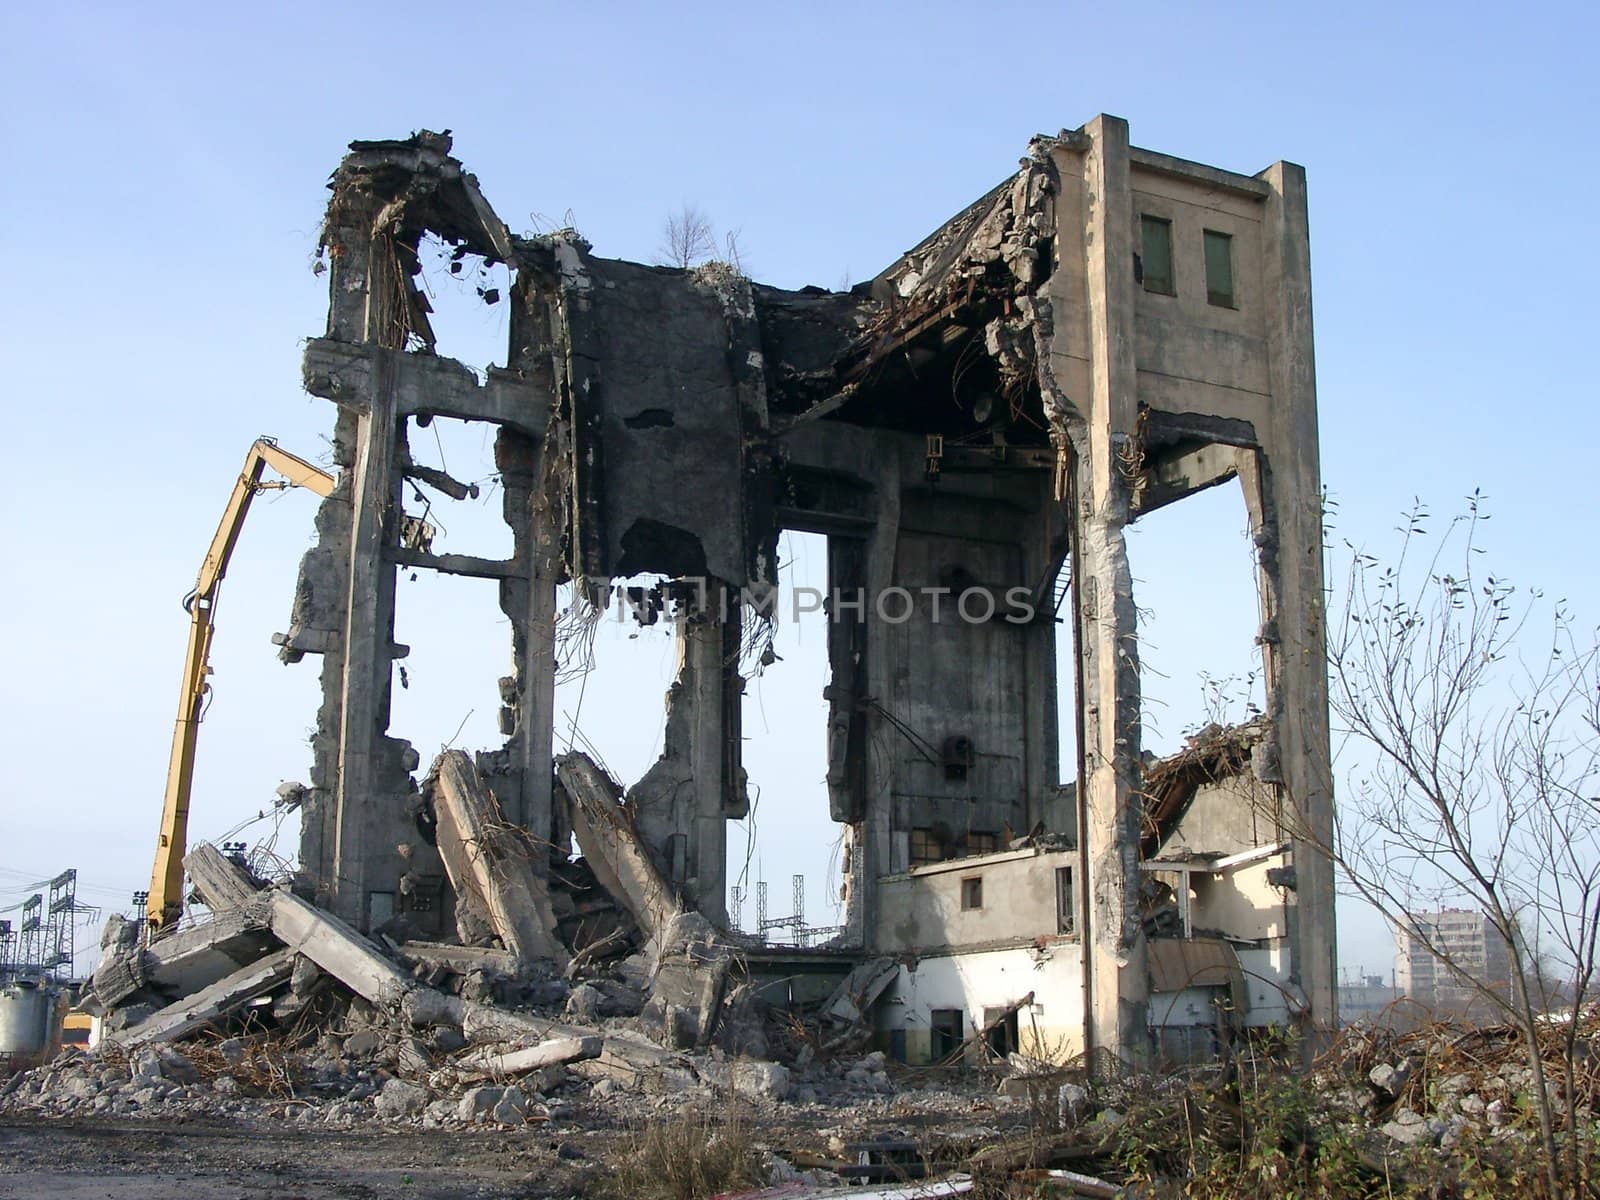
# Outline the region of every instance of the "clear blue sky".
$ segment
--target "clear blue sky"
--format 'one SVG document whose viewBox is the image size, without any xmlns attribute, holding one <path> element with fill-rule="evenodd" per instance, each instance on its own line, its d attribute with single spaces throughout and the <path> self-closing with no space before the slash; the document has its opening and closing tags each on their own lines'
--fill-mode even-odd
<svg viewBox="0 0 1600 1200">
<path fill-rule="evenodd" d="M 0 908 L 20 897 L 11 887 L 76 864 L 89 900 L 116 905 L 145 883 L 162 787 L 184 628 L 177 602 L 188 587 L 242 453 L 259 432 L 318 456 L 332 413 L 299 391 L 299 339 L 320 332 L 326 292 L 310 270 L 325 181 L 348 140 L 452 127 L 460 154 L 513 229 L 569 218 L 608 256 L 650 259 L 665 212 L 690 199 L 739 235 L 749 269 L 787 287 L 866 278 L 1011 170 L 1029 138 L 1108 112 L 1129 118 L 1135 143 L 1249 173 L 1285 157 L 1309 168 L 1324 472 L 1349 537 L 1381 538 L 1414 495 L 1447 509 L 1475 485 L 1493 496 L 1496 565 L 1565 593 L 1596 616 L 1591 457 L 1600 423 L 1582 352 L 1595 339 L 1597 98 L 1593 9 L 1572 6 L 1059 4 L 432 5 L 326 5 L 10 6 L 0 36 L 0 125 L 4 130 L 0 387 L 7 420 L 0 456 L 8 547 L 0 729 L 8 769 L 0 790 Z M 280 779 L 305 777 L 316 696 L 314 664 L 280 668 L 266 638 L 285 626 L 296 560 L 310 538 L 310 499 L 289 495 L 257 512 L 225 594 L 193 828 L 214 836 L 266 804 Z M 1253 623 L 1237 501 L 1229 497 L 1134 540 L 1159 677 L 1148 680 L 1166 749 L 1199 714 L 1198 672 L 1243 669 Z M 402 595 L 401 638 L 418 646 L 395 726 L 428 756 L 467 718 L 460 744 L 493 745 L 493 681 L 506 663 L 493 597 L 463 581 L 419 582 Z M 789 871 L 811 874 L 812 920 L 827 921 L 815 638 L 787 682 L 763 680 L 763 869 L 784 912 Z M 620 684 L 584 697 L 581 726 L 625 777 L 648 762 L 658 724 L 664 648 L 617 641 Z M 1383 967 L 1390 951 L 1371 923 L 1352 913 L 1342 961 Z M 1204 535 L 1240 558 L 1214 596 L 1194 584 Z M 448 520 L 450 549 L 493 550 L 492 510 Z M 467 357 L 494 338 L 494 315 L 463 308 L 451 327 Z M 462 474 L 486 456 L 480 438 L 440 442 Z"/>
</svg>

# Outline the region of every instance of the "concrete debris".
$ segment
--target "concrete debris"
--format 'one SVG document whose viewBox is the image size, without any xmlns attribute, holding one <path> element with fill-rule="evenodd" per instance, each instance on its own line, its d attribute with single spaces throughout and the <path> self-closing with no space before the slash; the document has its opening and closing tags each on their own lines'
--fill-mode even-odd
<svg viewBox="0 0 1600 1200">
<path fill-rule="evenodd" d="M 293 953 L 289 950 L 279 950 L 158 1011 L 132 1028 L 115 1035 L 115 1040 L 127 1049 L 176 1040 L 208 1027 L 288 980 L 293 968 Z"/>
<path fill-rule="evenodd" d="M 525 1123 L 528 1117 L 528 1107 L 526 1097 L 518 1088 L 510 1087 L 504 1089 L 489 1115 L 497 1123 L 503 1125 L 519 1125 Z"/>
<path fill-rule="evenodd" d="M 426 1089 L 396 1078 L 386 1081 L 374 1099 L 374 1107 L 379 1116 L 391 1119 L 419 1116 L 428 1102 L 429 1095 Z"/>
<path fill-rule="evenodd" d="M 1531 1142 L 1526 1073 L 1514 1030 L 1347 1036 L 1309 1076 L 1280 1061 L 1243 1058 L 1228 1068 L 1172 1076 L 1019 1076 L 1042 1081 L 1041 1090 L 1000 1088 L 975 1071 L 944 1075 L 936 1085 L 881 1054 L 786 1063 L 707 1052 L 675 1055 L 620 1026 L 586 1031 L 528 1014 L 505 1014 L 544 1031 L 533 1044 L 472 1048 L 414 1036 L 366 1002 L 353 1001 L 342 1017 L 343 1037 L 254 1028 L 222 1040 L 195 1031 L 181 1046 L 104 1044 L 92 1054 L 67 1053 L 0 1086 L 0 1116 L 145 1119 L 165 1123 L 215 1118 L 261 1130 L 280 1125 L 354 1130 L 368 1123 L 411 1129 L 473 1129 L 489 1136 L 537 1122 L 558 1142 L 604 1165 L 603 1131 L 672 1121 L 686 1108 L 715 1112 L 730 1098 L 759 1121 L 771 1155 L 768 1184 L 794 1197 L 963 1194 L 969 1180 L 1008 1181 L 1016 1194 L 1098 1197 L 1147 1195 L 1128 1182 L 1127 1147 L 1151 1148 L 1166 1126 L 1182 1131 L 1186 1118 L 1237 1128 L 1239 1102 L 1252 1094 L 1234 1073 L 1267 1070 L 1301 1078 L 1314 1129 L 1337 1133 L 1356 1167 L 1379 1186 L 1437 1160 L 1447 1172 L 1457 1153 L 1488 1163 Z M 1376 1095 L 1373 1067 L 1409 1063 L 1407 1078 L 1375 1073 L 1400 1095 L 1376 1108 L 1361 1108 L 1359 1097 Z M 499 1080 L 474 1077 L 476 1069 L 518 1066 Z M 518 1056 L 531 1050 L 549 1065 L 525 1071 Z M 1038 1064 L 1021 1059 L 997 1071 L 1028 1071 Z M 1177 1195 L 1183 1180 L 1154 1180 Z"/>
<path fill-rule="evenodd" d="M 240 912 L 250 910 L 262 884 L 242 866 L 226 857 L 212 845 L 201 843 L 191 848 L 184 860 L 185 873 L 203 901 L 214 912 Z"/>
<path fill-rule="evenodd" d="M 543 959 L 565 966 L 568 956 L 558 940 L 545 882 L 532 868 L 537 855 L 524 833 L 509 823 L 473 762 L 461 751 L 447 750 L 437 758 L 421 791 L 433 804 L 438 849 L 457 897 L 458 912 L 463 904 L 486 913 L 496 936 L 521 964 Z"/>
<path fill-rule="evenodd" d="M 502 976 L 514 976 L 519 968 L 519 961 L 510 951 L 487 947 L 409 941 L 399 945 L 397 952 L 402 960 L 429 973 L 440 971 L 465 977 L 474 971 L 488 970 Z"/>
<path fill-rule="evenodd" d="M 898 964 L 894 959 L 880 957 L 861 964 L 852 969 L 823 1008 L 823 1016 L 850 1023 L 862 1023 L 874 1004 L 898 975 Z"/>
<path fill-rule="evenodd" d="M 620 789 L 587 755 L 580 752 L 563 755 L 556 760 L 556 772 L 567 799 L 572 829 L 581 852 L 605 888 L 625 905 L 645 937 L 654 937 L 683 912 L 682 902 L 651 858 L 624 808 L 619 803 Z"/>
<path fill-rule="evenodd" d="M 516 1050 L 500 1052 L 487 1049 L 479 1049 L 459 1060 L 459 1068 L 466 1072 L 478 1072 L 488 1077 L 503 1078 L 599 1057 L 603 1050 L 605 1038 L 597 1036 L 554 1038 L 537 1045 Z"/>
<path fill-rule="evenodd" d="M 761 1061 L 735 1061 L 730 1066 L 730 1081 L 732 1089 L 736 1094 L 751 1098 L 778 1101 L 785 1099 L 790 1090 L 790 1075 L 788 1069 L 781 1064 Z"/>
<path fill-rule="evenodd" d="M 265 912 L 236 911 L 217 915 L 149 945 L 116 941 L 104 946 L 90 988 L 95 1002 L 104 1008 L 125 1006 L 137 999 L 156 1002 L 184 996 L 207 986 L 260 957 L 273 943 L 265 928 Z M 123 923 L 137 935 L 138 926 L 131 922 Z"/>
<path fill-rule="evenodd" d="M 406 995 L 421 986 L 362 937 L 334 917 L 285 890 L 274 889 L 269 910 L 269 927 L 276 938 L 314 963 L 366 1001 L 389 1010 L 397 1009 Z"/>
</svg>

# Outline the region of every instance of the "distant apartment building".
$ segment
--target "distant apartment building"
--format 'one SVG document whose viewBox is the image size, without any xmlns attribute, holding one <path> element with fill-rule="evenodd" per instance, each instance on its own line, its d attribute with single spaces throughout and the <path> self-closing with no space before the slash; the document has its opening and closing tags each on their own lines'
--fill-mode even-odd
<svg viewBox="0 0 1600 1200">
<path fill-rule="evenodd" d="M 1396 984 L 1400 992 L 1428 1008 L 1465 1012 L 1481 999 L 1479 986 L 1508 990 L 1511 983 L 1512 955 L 1511 946 L 1483 912 L 1446 908 L 1437 912 L 1410 914 L 1416 931 L 1397 930 Z"/>
</svg>

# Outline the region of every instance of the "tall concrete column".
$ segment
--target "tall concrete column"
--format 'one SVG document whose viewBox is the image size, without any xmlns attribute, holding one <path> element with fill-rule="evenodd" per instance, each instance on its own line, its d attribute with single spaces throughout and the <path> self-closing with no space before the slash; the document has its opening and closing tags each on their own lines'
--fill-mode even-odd
<svg viewBox="0 0 1600 1200">
<path fill-rule="evenodd" d="M 1132 1062 L 1143 1058 L 1148 1048 L 1147 1011 L 1148 985 L 1145 942 L 1138 915 L 1140 802 L 1139 791 L 1140 714 L 1136 616 L 1123 530 L 1130 515 L 1130 494 L 1120 455 L 1134 429 L 1137 409 L 1134 351 L 1136 215 L 1131 187 L 1127 123 L 1102 115 L 1084 127 L 1091 142 L 1085 158 L 1087 227 L 1084 237 L 1090 333 L 1090 380 L 1086 446 L 1077 448 L 1073 594 L 1082 684 L 1083 728 L 1080 839 L 1090 907 L 1085 923 L 1087 988 L 1086 1037 L 1090 1046 Z"/>
<path fill-rule="evenodd" d="M 1274 410 L 1265 464 L 1254 489 L 1264 521 L 1258 535 L 1265 576 L 1270 575 L 1276 611 L 1268 615 L 1264 658 L 1278 743 L 1281 789 L 1294 819 L 1293 856 L 1297 926 L 1294 969 L 1310 1004 L 1312 1024 L 1324 1033 L 1336 1025 L 1336 931 L 1334 869 L 1327 852 L 1333 840 L 1333 795 L 1328 717 L 1321 494 L 1305 171 L 1298 165 L 1281 161 L 1258 176 L 1272 189 L 1265 202 L 1263 226 L 1263 283 L 1268 295 L 1277 297 L 1267 331 Z"/>
<path fill-rule="evenodd" d="M 894 657 L 890 652 L 890 627 L 876 617 L 875 598 L 894 584 L 900 527 L 902 491 L 902 463 L 892 438 L 876 438 L 882 467 L 875 481 L 875 522 L 866 546 L 864 577 L 852 582 L 861 584 L 866 651 L 865 697 L 881 698 L 892 695 Z M 896 754 L 872 752 L 871 748 L 901 736 L 889 727 L 879 712 L 865 711 L 865 732 L 861 836 L 854 849 L 861 856 L 860 871 L 861 893 L 859 905 L 866 948 L 876 950 L 875 933 L 878 905 L 878 879 L 900 866 L 894 862 L 893 835 Z"/>
<path fill-rule="evenodd" d="M 555 684 L 554 646 L 559 565 L 559 529 L 553 511 L 536 499 L 533 509 L 532 546 L 521 673 L 522 684 L 521 705 L 518 716 L 523 776 L 524 824 L 540 840 L 553 837 L 567 826 L 553 814 L 553 776 Z M 548 872 L 548 859 L 542 855 L 535 860 L 540 875 Z"/>
<path fill-rule="evenodd" d="M 394 468 L 394 443 L 397 421 L 392 367 L 387 358 L 380 358 L 368 411 L 360 420 L 351 492 L 352 512 L 349 581 L 345 615 L 344 671 L 341 701 L 339 774 L 335 794 L 333 912 L 360 928 L 367 928 L 368 864 L 383 837 L 376 810 L 382 774 L 382 739 L 388 725 L 394 613 L 395 570 L 382 551 L 391 542 L 392 514 L 398 510 L 399 479 Z"/>
<path fill-rule="evenodd" d="M 727 726 L 725 707 L 725 623 L 717 594 L 710 595 L 705 611 L 679 623 L 680 678 L 685 684 L 691 716 L 690 753 L 693 775 L 693 807 L 690 849 L 693 866 L 692 887 L 699 912 L 718 924 L 726 925 L 726 790 L 729 784 L 725 771 Z"/>
<path fill-rule="evenodd" d="M 339 753 L 333 797 L 331 907 L 343 920 L 367 929 L 370 866 L 376 857 L 393 852 L 380 796 L 385 774 L 393 645 L 395 569 L 383 550 L 395 540 L 394 522 L 401 505 L 402 478 L 394 465 L 398 424 L 394 363 L 388 355 L 376 354 L 371 391 L 358 410 L 349 483 L 350 527 L 339 706 Z M 331 282 L 330 333 L 380 345 L 393 327 L 398 268 L 384 236 L 356 222 L 340 231 L 347 240 L 334 242 L 336 272 Z M 358 214 L 370 223 L 373 213 Z"/>
</svg>

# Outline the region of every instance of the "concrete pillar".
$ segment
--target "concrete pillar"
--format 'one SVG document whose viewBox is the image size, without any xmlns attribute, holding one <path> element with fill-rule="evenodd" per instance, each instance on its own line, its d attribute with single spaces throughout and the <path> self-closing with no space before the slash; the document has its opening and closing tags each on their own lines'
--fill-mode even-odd
<svg viewBox="0 0 1600 1200">
<path fill-rule="evenodd" d="M 726 777 L 725 624 L 719 598 L 714 589 L 703 612 L 678 623 L 679 677 L 686 687 L 690 714 L 690 758 L 693 774 L 693 807 L 690 834 L 693 897 L 699 911 L 710 920 L 726 926 L 726 790 L 730 782 Z"/>
<path fill-rule="evenodd" d="M 889 646 L 891 628 L 876 618 L 874 598 L 893 585 L 899 537 L 902 488 L 901 460 L 892 438 L 874 438 L 881 468 L 875 481 L 876 521 L 867 542 L 862 586 L 866 609 L 865 622 L 866 651 L 865 696 L 879 698 L 891 696 L 894 662 Z M 878 712 L 865 712 L 865 754 L 862 835 L 854 845 L 860 857 L 861 898 L 858 908 L 862 916 L 867 949 L 878 949 L 874 937 L 878 907 L 878 879 L 897 867 L 893 860 L 893 831 L 896 755 L 871 750 L 901 736 L 891 729 Z"/>
<path fill-rule="evenodd" d="M 552 510 L 536 502 L 533 519 L 532 548 L 521 666 L 522 689 L 518 725 L 523 775 L 523 824 L 539 839 L 555 838 L 566 829 L 565 819 L 557 820 L 553 810 L 553 778 L 555 679 L 554 641 L 557 610 L 556 588 L 559 571 L 559 529 Z M 536 859 L 536 870 L 542 875 L 548 872 L 548 857 L 541 855 Z"/>
<path fill-rule="evenodd" d="M 344 624 L 338 685 L 338 756 L 329 833 L 332 842 L 328 900 L 335 914 L 365 930 L 370 867 L 375 857 L 394 854 L 380 805 L 386 752 L 393 642 L 395 568 L 382 551 L 396 539 L 394 522 L 401 509 L 403 480 L 394 465 L 398 424 L 394 363 L 380 354 L 375 365 L 372 391 L 356 415 L 348 489 L 350 509 Z M 400 281 L 393 276 L 398 266 L 385 236 L 373 235 L 371 205 L 352 209 L 338 227 L 331 229 L 330 336 L 350 341 L 382 343 L 394 327 L 394 307 Z"/>
<path fill-rule="evenodd" d="M 1269 707 L 1277 732 L 1282 793 L 1294 821 L 1293 855 L 1297 925 L 1294 970 L 1310 1004 L 1312 1025 L 1328 1032 L 1336 1026 L 1336 931 L 1333 863 L 1325 851 L 1333 845 L 1333 797 L 1328 717 L 1321 494 L 1305 171 L 1297 165 L 1280 161 L 1258 176 L 1272 189 L 1263 209 L 1263 283 L 1267 295 L 1277 297 L 1267 328 L 1274 424 L 1266 441 L 1265 468 L 1245 491 L 1262 519 L 1257 534 L 1267 598 L 1275 599 L 1275 610 L 1265 614 L 1264 649 Z"/>
<path fill-rule="evenodd" d="M 504 489 L 503 513 L 512 531 L 518 575 L 500 583 L 500 607 L 512 624 L 513 686 L 507 698 L 509 711 L 501 714 L 506 734 L 507 779 L 495 781 L 495 791 L 508 820 L 527 829 L 540 846 L 550 840 L 564 845 L 564 821 L 552 811 L 553 769 L 554 642 L 559 554 L 558 502 L 551 497 L 545 445 L 523 434 L 503 427 L 497 434 L 496 459 Z M 536 874 L 547 875 L 549 855 L 540 853 L 534 863 Z"/>
<path fill-rule="evenodd" d="M 1136 616 L 1123 530 L 1130 516 L 1130 495 L 1119 455 L 1134 430 L 1137 411 L 1134 320 L 1137 297 L 1133 266 L 1138 223 L 1131 188 L 1127 122 L 1104 114 L 1084 127 L 1091 142 L 1085 158 L 1087 227 L 1084 236 L 1090 333 L 1090 381 L 1086 446 L 1077 448 L 1073 595 L 1082 684 L 1083 728 L 1080 836 L 1090 909 L 1084 922 L 1087 1005 L 1085 1033 L 1089 1045 L 1134 1063 L 1146 1055 L 1148 981 L 1144 938 L 1138 917 L 1140 801 L 1139 790 L 1139 688 Z"/>
<path fill-rule="evenodd" d="M 367 926 L 368 864 L 373 857 L 393 850 L 384 844 L 386 831 L 378 810 L 383 772 L 384 735 L 388 727 L 396 571 L 382 551 L 394 540 L 392 516 L 399 511 L 401 481 L 393 463 L 397 422 L 392 363 L 387 357 L 380 357 L 368 410 L 360 419 L 351 492 L 352 518 L 340 712 L 340 748 L 333 828 L 335 873 L 330 885 L 333 912 L 363 931 Z"/>
</svg>

